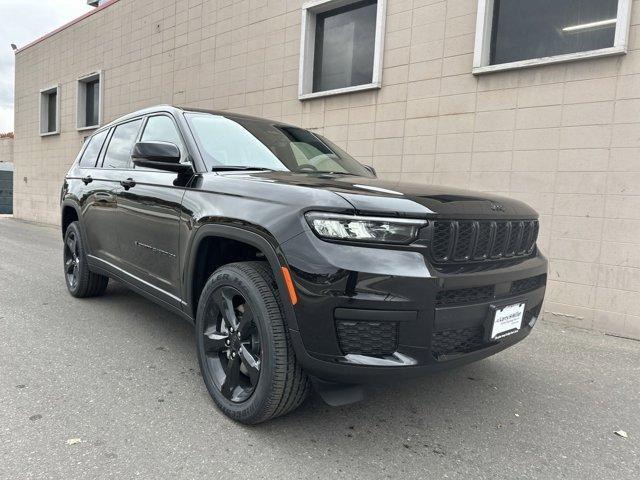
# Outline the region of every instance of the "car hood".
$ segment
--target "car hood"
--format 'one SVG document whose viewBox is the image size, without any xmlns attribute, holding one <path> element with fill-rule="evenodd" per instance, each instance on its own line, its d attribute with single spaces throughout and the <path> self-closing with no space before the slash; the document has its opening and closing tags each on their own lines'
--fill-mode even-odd
<svg viewBox="0 0 640 480">
<path fill-rule="evenodd" d="M 420 184 L 356 176 L 334 175 L 301 174 L 286 172 L 261 172 L 247 175 L 250 179 L 317 189 L 321 189 L 335 193 L 350 203 L 359 214 L 380 214 L 401 216 L 473 218 L 499 218 L 504 217 L 537 218 L 537 213 L 523 202 L 501 196 L 464 190 L 451 187 Z"/>
</svg>

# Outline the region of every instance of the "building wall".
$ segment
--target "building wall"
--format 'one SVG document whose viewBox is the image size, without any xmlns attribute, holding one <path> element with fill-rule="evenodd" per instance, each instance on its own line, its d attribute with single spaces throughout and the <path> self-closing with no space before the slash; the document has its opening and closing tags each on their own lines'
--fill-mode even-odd
<svg viewBox="0 0 640 480">
<path fill-rule="evenodd" d="M 13 162 L 13 151 L 14 139 L 9 137 L 5 138 L 0 138 L 0 162 L 4 162 L 9 163 Z"/>
<path fill-rule="evenodd" d="M 476 13 L 475 0 L 388 0 L 382 89 L 300 102 L 297 98 L 301 0 L 187 1 L 161 0 L 122 0 L 16 55 L 16 77 L 15 216 L 48 223 L 58 223 L 58 196 L 61 180 L 80 147 L 83 135 L 75 130 L 75 79 L 84 74 L 103 69 L 105 122 L 141 107 L 162 103 L 232 110 L 286 121 L 322 131 L 362 161 L 373 165 L 382 177 L 455 186 L 502 194 L 526 201 L 540 211 L 542 224 L 539 246 L 551 259 L 545 318 L 640 339 L 640 0 L 634 0 L 629 54 L 620 56 L 476 76 L 471 75 Z M 56 83 L 62 84 L 61 135 L 42 138 L 38 135 L 38 90 Z"/>
</svg>

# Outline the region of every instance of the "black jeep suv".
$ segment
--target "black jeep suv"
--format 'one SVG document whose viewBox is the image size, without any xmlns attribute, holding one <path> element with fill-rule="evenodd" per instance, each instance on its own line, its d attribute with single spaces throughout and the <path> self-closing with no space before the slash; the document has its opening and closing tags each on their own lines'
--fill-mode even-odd
<svg viewBox="0 0 640 480">
<path fill-rule="evenodd" d="M 518 342 L 528 335 L 540 314 L 546 283 L 547 262 L 537 249 L 538 214 L 519 201 L 460 190 L 377 180 L 374 169 L 361 165 L 336 145 L 319 134 L 279 122 L 228 113 L 160 106 L 126 115 L 90 135 L 65 179 L 61 194 L 64 271 L 69 292 L 77 298 L 103 294 L 112 277 L 195 324 L 197 352 L 205 385 L 219 408 L 232 419 L 254 424 L 291 411 L 304 400 L 311 382 L 327 402 L 337 405 L 358 399 L 363 383 L 414 376 L 479 360 Z"/>
</svg>

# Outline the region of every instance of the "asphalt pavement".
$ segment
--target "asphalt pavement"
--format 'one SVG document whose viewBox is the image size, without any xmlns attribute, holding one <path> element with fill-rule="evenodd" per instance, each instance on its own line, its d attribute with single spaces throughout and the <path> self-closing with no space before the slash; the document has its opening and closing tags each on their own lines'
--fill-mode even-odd
<svg viewBox="0 0 640 480">
<path fill-rule="evenodd" d="M 80 300 L 67 295 L 62 272 L 62 240 L 59 230 L 0 217 L 0 479 L 123 479 L 138 478 L 161 479 L 352 479 L 640 479 L 640 342 L 581 331 L 541 321 L 528 339 L 498 355 L 469 366 L 415 380 L 373 387 L 364 402 L 341 408 L 329 408 L 314 394 L 293 414 L 255 427 L 240 426 L 219 413 L 210 399 L 199 374 L 191 325 L 113 281 L 104 297 Z M 628 439 L 614 434 L 623 429 Z"/>
</svg>

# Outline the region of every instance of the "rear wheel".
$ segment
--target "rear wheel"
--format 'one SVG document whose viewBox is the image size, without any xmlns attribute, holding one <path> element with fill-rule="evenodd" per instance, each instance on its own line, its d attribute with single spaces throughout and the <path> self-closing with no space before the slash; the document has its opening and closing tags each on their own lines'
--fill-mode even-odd
<svg viewBox="0 0 640 480">
<path fill-rule="evenodd" d="M 105 290 L 108 284 L 108 277 L 91 272 L 87 264 L 86 253 L 83 243 L 78 222 L 77 221 L 70 224 L 67 228 L 64 239 L 64 250 L 63 254 L 65 281 L 69 292 L 73 297 L 82 298 L 101 295 Z"/>
<path fill-rule="evenodd" d="M 275 281 L 268 265 L 263 262 L 243 262 L 223 266 L 211 276 L 204 288 L 199 301 L 196 324 L 198 356 L 204 382 L 215 403 L 227 416 L 242 423 L 255 424 L 285 414 L 299 406 L 306 397 L 309 387 L 309 380 L 297 363 L 286 328 Z"/>
</svg>

